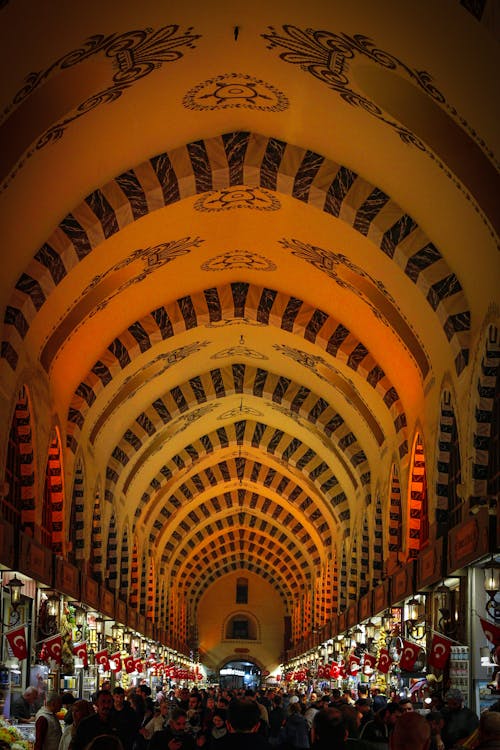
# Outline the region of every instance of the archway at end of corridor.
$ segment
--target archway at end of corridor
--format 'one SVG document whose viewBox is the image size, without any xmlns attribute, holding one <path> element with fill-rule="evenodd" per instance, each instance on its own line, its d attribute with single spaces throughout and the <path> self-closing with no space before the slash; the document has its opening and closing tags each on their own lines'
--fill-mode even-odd
<svg viewBox="0 0 500 750">
<path fill-rule="evenodd" d="M 262 673 L 260 667 L 253 662 L 236 660 L 228 662 L 221 667 L 216 678 L 221 689 L 233 690 L 246 689 L 251 689 L 255 690 L 259 688 L 262 678 Z"/>
</svg>

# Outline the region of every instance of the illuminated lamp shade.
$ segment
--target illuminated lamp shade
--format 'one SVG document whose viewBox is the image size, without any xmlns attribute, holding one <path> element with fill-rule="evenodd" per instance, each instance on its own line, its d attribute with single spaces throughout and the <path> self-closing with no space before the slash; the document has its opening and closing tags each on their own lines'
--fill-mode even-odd
<svg viewBox="0 0 500 750">
<path fill-rule="evenodd" d="M 21 599 L 21 590 L 24 586 L 23 582 L 15 576 L 11 579 L 10 579 L 7 585 L 10 590 L 11 603 L 12 609 L 16 610 L 20 603 Z"/>
</svg>

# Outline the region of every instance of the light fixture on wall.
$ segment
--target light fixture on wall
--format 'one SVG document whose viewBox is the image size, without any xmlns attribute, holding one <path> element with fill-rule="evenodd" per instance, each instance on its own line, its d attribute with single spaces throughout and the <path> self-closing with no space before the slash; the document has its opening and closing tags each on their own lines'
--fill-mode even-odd
<svg viewBox="0 0 500 750">
<path fill-rule="evenodd" d="M 74 605 L 75 631 L 75 639 L 77 642 L 83 639 L 84 635 L 84 628 L 86 621 L 86 612 L 84 608 L 78 605 Z"/>
<path fill-rule="evenodd" d="M 496 559 L 492 557 L 491 561 L 484 566 L 484 588 L 488 598 L 486 605 L 486 611 L 496 622 L 500 622 L 500 602 L 498 599 L 500 592 L 500 566 Z"/>
<path fill-rule="evenodd" d="M 414 596 L 406 603 L 406 611 L 407 615 L 406 620 L 406 628 L 407 634 L 416 640 L 422 639 L 425 635 L 425 622 L 423 622 L 424 615 L 423 611 L 422 602 Z"/>
<path fill-rule="evenodd" d="M 47 599 L 47 611 L 49 616 L 58 619 L 59 615 L 60 599 L 59 595 L 53 592 Z"/>
<path fill-rule="evenodd" d="M 6 584 L 10 591 L 11 606 L 14 611 L 16 611 L 21 602 L 21 590 L 24 586 L 24 583 L 15 575 Z"/>
<path fill-rule="evenodd" d="M 455 619 L 453 616 L 451 602 L 451 590 L 444 582 L 434 590 L 436 597 L 439 616 L 437 619 L 437 627 L 440 632 L 446 635 L 451 635 L 456 629 L 456 624 Z"/>
</svg>

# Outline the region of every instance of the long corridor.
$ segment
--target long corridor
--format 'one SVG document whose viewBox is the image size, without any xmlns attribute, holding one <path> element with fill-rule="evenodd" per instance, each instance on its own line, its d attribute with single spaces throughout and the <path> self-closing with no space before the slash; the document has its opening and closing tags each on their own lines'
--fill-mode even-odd
<svg viewBox="0 0 500 750">
<path fill-rule="evenodd" d="M 0 279 L 0 563 L 3 629 L 26 623 L 29 648 L 19 683 L 29 684 L 28 666 L 48 662 L 39 645 L 62 629 L 68 651 L 85 642 L 93 654 L 116 651 L 185 681 L 218 682 L 223 673 L 255 683 L 345 683 L 358 676 L 349 659 L 356 651 L 365 679 L 399 687 L 427 674 L 461 688 L 476 707 L 497 668 L 483 620 L 500 628 L 499 533 L 499 378 L 500 343 L 498 22 L 493 3 L 287 0 L 259 3 L 63 2 L 4 1 L 0 9 L 1 98 L 0 213 L 2 268 Z M 405 672 L 400 661 L 406 643 L 418 644 L 420 654 Z M 436 635 L 448 640 L 446 663 L 435 666 Z M 11 607 L 12 577 L 22 582 L 22 607 Z M 389 653 L 392 666 L 381 670 L 381 649 Z M 11 656 L 3 637 L 0 662 Z"/>
</svg>

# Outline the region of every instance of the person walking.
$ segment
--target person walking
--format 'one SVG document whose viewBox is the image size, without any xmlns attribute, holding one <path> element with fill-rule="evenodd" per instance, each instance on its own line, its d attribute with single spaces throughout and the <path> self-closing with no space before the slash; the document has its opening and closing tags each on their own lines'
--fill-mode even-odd
<svg viewBox="0 0 500 750">
<path fill-rule="evenodd" d="M 396 722 L 394 729 L 390 736 L 389 745 L 390 750 L 429 750 L 431 739 L 431 734 L 430 725 L 423 716 L 414 711 L 409 711 L 401 715 Z"/>
<path fill-rule="evenodd" d="M 288 750 L 306 750 L 310 747 L 309 732 L 309 726 L 307 721 L 302 714 L 300 702 L 295 702 L 289 704 L 289 715 L 285 721 L 281 735 L 283 743 Z"/>
<path fill-rule="evenodd" d="M 479 718 L 473 711 L 463 705 L 464 699 L 460 690 L 456 689 L 451 689 L 445 694 L 446 707 L 441 711 L 444 723 L 441 735 L 446 750 L 451 750 L 455 745 L 468 738 L 477 728 L 479 724 Z"/>
<path fill-rule="evenodd" d="M 125 750 L 132 750 L 139 736 L 140 718 L 125 698 L 125 692 L 124 688 L 120 686 L 116 686 L 112 691 L 113 706 L 110 713 L 110 719 L 113 724 Z"/>
<path fill-rule="evenodd" d="M 90 701 L 82 700 L 77 700 L 72 706 L 72 723 L 66 726 L 64 730 L 60 741 L 58 750 L 69 750 L 77 729 L 79 723 L 83 719 L 94 714 L 94 709 L 92 704 Z"/>
<path fill-rule="evenodd" d="M 111 693 L 108 691 L 99 690 L 95 697 L 95 713 L 81 720 L 77 727 L 71 750 L 84 750 L 91 740 L 100 735 L 107 735 L 113 737 L 118 737 L 118 731 L 116 726 L 111 719 L 111 712 L 113 705 L 113 699 Z"/>
<path fill-rule="evenodd" d="M 36 713 L 35 728 L 35 737 L 34 750 L 58 750 L 62 734 L 61 725 L 55 714 L 60 710 L 62 703 L 61 697 L 58 693 L 52 692 L 47 697 L 46 704 Z"/>
</svg>

